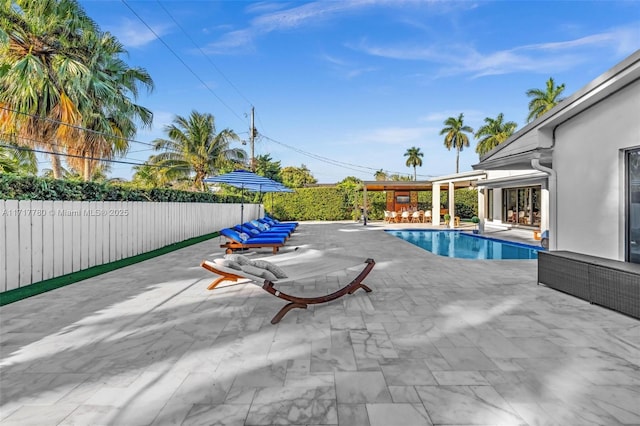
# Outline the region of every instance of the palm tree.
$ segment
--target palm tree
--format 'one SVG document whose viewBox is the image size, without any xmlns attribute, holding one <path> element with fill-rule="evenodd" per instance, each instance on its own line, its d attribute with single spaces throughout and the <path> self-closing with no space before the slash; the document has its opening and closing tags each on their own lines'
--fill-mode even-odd
<svg viewBox="0 0 640 426">
<path fill-rule="evenodd" d="M 86 37 L 98 31 L 96 24 L 87 16 L 75 0 L 2 0 L 0 11 L 0 67 L 3 71 L 0 77 L 0 106 L 6 112 L 0 116 L 0 131 L 15 136 L 21 145 L 40 147 L 52 153 L 51 158 L 53 173 L 57 179 L 61 174 L 60 153 L 64 152 L 66 143 L 71 135 L 70 126 L 60 126 L 61 122 L 73 125 L 79 124 L 81 116 L 74 98 L 82 92 L 88 70 L 85 65 Z"/>
<path fill-rule="evenodd" d="M 194 176 L 194 184 L 198 189 L 205 190 L 203 179 L 207 176 L 213 174 L 222 166 L 230 162 L 241 162 L 246 160 L 247 156 L 246 152 L 241 149 L 228 147 L 231 142 L 240 140 L 236 133 L 229 129 L 225 129 L 217 134 L 214 116 L 210 114 L 193 111 L 189 117 L 176 116 L 171 125 L 165 126 L 164 130 L 167 135 L 168 139 L 155 139 L 154 144 L 156 149 L 165 151 L 150 158 L 152 164 L 166 168 L 168 177 L 174 178 Z"/>
<path fill-rule="evenodd" d="M 529 103 L 529 114 L 526 122 L 530 122 L 541 116 L 551 109 L 564 99 L 559 97 L 565 88 L 565 84 L 562 84 L 556 87 L 553 78 L 550 78 L 546 83 L 546 90 L 534 89 L 530 89 L 525 93 L 528 97 L 533 98 Z"/>
<path fill-rule="evenodd" d="M 473 133 L 473 129 L 469 126 L 464 125 L 463 113 L 460 113 L 459 118 L 450 117 L 444 121 L 445 128 L 441 130 L 440 135 L 445 135 L 444 144 L 447 149 L 450 150 L 454 147 L 456 150 L 456 173 L 459 173 L 459 155 L 463 148 L 469 146 L 469 137 L 464 133 Z"/>
<path fill-rule="evenodd" d="M 383 169 L 379 169 L 381 170 L 376 171 L 374 175 L 375 180 L 378 181 L 384 181 L 388 179 L 388 177 L 386 173 Z"/>
<path fill-rule="evenodd" d="M 485 125 L 481 126 L 476 132 L 474 136 L 476 139 L 480 139 L 476 147 L 476 152 L 481 156 L 490 151 L 494 148 L 508 139 L 514 132 L 518 124 L 512 121 L 504 122 L 504 116 L 502 112 L 494 119 L 487 117 L 484 119 Z"/>
<path fill-rule="evenodd" d="M 0 172 L 5 173 L 12 173 L 22 175 L 34 175 L 38 172 L 37 164 L 37 160 L 34 152 L 18 147 L 13 148 L 11 143 L 4 145 L 0 145 Z"/>
<path fill-rule="evenodd" d="M 418 180 L 417 179 L 416 168 L 418 166 L 422 166 L 422 158 L 424 155 L 420 150 L 420 148 L 414 147 L 408 149 L 404 155 L 406 157 L 408 157 L 406 161 L 406 167 L 414 167 L 414 181 Z"/>
<path fill-rule="evenodd" d="M 71 157 L 68 161 L 74 168 L 82 173 L 84 180 L 89 180 L 93 175 L 93 169 L 99 165 L 98 161 L 90 158 L 100 158 L 109 159 L 126 154 L 129 147 L 129 141 L 137 132 L 136 120 L 146 127 L 151 126 L 153 116 L 150 110 L 132 102 L 138 95 L 138 86 L 146 87 L 150 93 L 153 88 L 153 82 L 146 70 L 139 68 L 131 68 L 119 58 L 127 51 L 111 34 L 106 33 L 91 38 L 89 42 L 91 55 L 89 59 L 90 74 L 87 83 L 87 88 L 81 97 L 82 102 L 79 106 L 82 118 L 82 126 L 90 131 L 78 132 L 77 138 L 68 146 L 68 153 L 87 158 L 75 158 Z"/>
</svg>

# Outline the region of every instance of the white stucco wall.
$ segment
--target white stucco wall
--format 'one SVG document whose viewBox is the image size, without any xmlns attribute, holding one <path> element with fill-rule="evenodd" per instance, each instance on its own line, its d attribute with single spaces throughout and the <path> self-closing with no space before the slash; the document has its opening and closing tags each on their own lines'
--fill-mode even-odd
<svg viewBox="0 0 640 426">
<path fill-rule="evenodd" d="M 556 131 L 556 143 L 553 153 L 553 168 L 557 173 L 557 224 L 551 224 L 552 232 L 557 233 L 557 250 L 568 250 L 613 259 L 624 260 L 624 234 L 625 230 L 624 205 L 624 163 L 622 149 L 640 146 L 640 81 L 634 83 L 560 125 Z"/>
</svg>

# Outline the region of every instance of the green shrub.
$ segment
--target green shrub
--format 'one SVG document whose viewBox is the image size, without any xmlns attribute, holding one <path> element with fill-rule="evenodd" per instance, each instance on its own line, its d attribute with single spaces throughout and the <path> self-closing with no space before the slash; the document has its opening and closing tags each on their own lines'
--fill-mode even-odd
<svg viewBox="0 0 640 426">
<path fill-rule="evenodd" d="M 165 202 L 190 202 L 231 203 L 240 202 L 240 197 L 235 196 L 173 190 L 164 188 L 142 189 L 134 186 L 129 183 L 109 183 L 51 179 L 31 176 L 20 176 L 9 174 L 0 174 L 0 199 L 29 200 L 91 201 L 142 201 Z"/>
<path fill-rule="evenodd" d="M 263 203 L 267 211 L 280 220 L 327 220 L 350 220 L 361 217 L 359 209 L 363 202 L 363 193 L 352 188 L 326 187 L 299 188 L 291 193 L 275 193 L 271 194 L 245 193 L 244 196 L 182 191 L 164 188 L 142 189 L 130 183 L 107 183 L 49 179 L 30 176 L 20 176 L 9 174 L 0 174 L 0 199 L 83 201 L 130 201 L 240 203 L 242 199 L 246 203 Z M 465 219 L 477 215 L 477 192 L 473 189 L 461 189 L 456 191 L 455 215 Z M 368 220 L 383 220 L 386 207 L 386 193 L 379 191 L 367 191 Z M 418 195 L 418 209 L 425 210 L 432 209 L 431 191 L 420 191 Z M 447 206 L 447 192 L 441 193 L 441 204 Z"/>
</svg>

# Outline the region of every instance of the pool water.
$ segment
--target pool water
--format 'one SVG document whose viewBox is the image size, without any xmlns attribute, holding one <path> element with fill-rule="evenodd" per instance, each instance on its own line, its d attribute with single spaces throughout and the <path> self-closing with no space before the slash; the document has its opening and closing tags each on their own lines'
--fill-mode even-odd
<svg viewBox="0 0 640 426">
<path fill-rule="evenodd" d="M 518 259 L 538 259 L 537 252 L 543 248 L 524 244 L 490 238 L 458 231 L 406 230 L 388 230 L 387 232 L 402 239 L 440 256 L 468 259 L 486 259 L 495 260 Z"/>
</svg>

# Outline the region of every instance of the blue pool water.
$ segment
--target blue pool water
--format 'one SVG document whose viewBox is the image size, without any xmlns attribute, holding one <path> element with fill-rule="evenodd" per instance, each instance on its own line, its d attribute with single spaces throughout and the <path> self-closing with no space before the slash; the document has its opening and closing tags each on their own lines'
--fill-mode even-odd
<svg viewBox="0 0 640 426">
<path fill-rule="evenodd" d="M 438 255 L 456 258 L 473 259 L 538 259 L 537 252 L 543 248 L 485 237 L 458 231 L 405 230 L 388 230 L 387 232 L 393 235 Z"/>
</svg>

